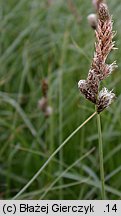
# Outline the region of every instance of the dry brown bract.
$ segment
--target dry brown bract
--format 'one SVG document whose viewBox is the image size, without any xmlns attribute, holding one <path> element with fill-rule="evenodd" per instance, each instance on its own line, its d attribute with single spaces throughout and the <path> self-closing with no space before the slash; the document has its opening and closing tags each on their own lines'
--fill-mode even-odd
<svg viewBox="0 0 121 216">
<path fill-rule="evenodd" d="M 78 86 L 81 92 L 86 98 L 92 102 L 97 105 L 97 111 L 98 113 L 102 111 L 109 106 L 115 97 L 115 94 L 111 92 L 113 91 L 107 92 L 109 91 L 105 88 L 100 92 L 99 93 L 99 88 L 100 82 L 109 76 L 116 67 L 117 67 L 116 62 L 114 62 L 111 64 L 106 64 L 106 60 L 111 50 L 114 49 L 114 45 L 113 38 L 115 34 L 112 30 L 112 19 L 110 15 L 106 4 L 102 3 L 99 4 L 98 17 L 98 25 L 96 31 L 96 36 L 95 51 L 92 63 L 88 75 L 87 80 L 80 80 L 78 84 Z"/>
</svg>

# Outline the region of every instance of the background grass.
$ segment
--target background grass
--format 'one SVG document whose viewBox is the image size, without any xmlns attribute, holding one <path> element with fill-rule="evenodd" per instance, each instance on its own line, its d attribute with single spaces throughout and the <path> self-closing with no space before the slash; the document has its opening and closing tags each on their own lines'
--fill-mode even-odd
<svg viewBox="0 0 121 216">
<path fill-rule="evenodd" d="M 94 112 L 94 106 L 80 95 L 77 85 L 78 80 L 86 78 L 93 55 L 95 38 L 94 33 L 87 22 L 87 15 L 95 11 L 90 0 L 74 0 L 78 13 L 82 18 L 80 24 L 69 8 L 68 1 L 62 0 L 53 0 L 51 6 L 48 5 L 46 0 L 23 0 L 19 1 L 15 0 L 0 0 L 0 199 L 10 199 L 21 190 L 46 161 L 52 153 L 62 142 L 66 138 L 88 117 Z M 98 144 L 98 135 L 96 121 L 96 116 L 89 123 L 82 128 L 54 158 L 35 181 L 31 185 L 19 198 L 24 199 L 100 199 L 100 180 L 99 167 Z M 106 86 L 109 90 L 113 88 L 117 96 L 115 103 L 107 110 L 101 114 L 103 140 L 104 154 L 104 161 L 107 199 L 121 199 L 121 92 L 121 77 L 120 73 L 121 69 L 121 27 L 120 29 L 121 21 L 120 17 L 121 9 L 121 1 L 107 0 L 108 4 L 114 20 L 114 28 L 117 32 L 115 37 L 117 50 L 112 52 L 108 60 L 110 63 L 117 59 L 118 68 L 102 85 Z M 37 105 L 39 100 L 42 96 L 41 87 L 41 80 L 48 77 L 49 83 L 49 89 L 48 93 L 49 103 L 53 108 L 53 114 L 50 118 L 46 119 Z M 89 151 L 95 147 L 95 151 L 89 152 Z"/>
</svg>

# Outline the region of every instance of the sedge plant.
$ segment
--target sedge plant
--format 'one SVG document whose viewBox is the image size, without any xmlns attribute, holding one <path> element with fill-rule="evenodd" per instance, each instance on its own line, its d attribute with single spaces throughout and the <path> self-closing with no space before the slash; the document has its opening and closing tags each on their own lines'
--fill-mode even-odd
<svg viewBox="0 0 121 216">
<path fill-rule="evenodd" d="M 109 76 L 116 67 L 117 67 L 116 62 L 113 63 L 108 65 L 106 62 L 108 56 L 112 49 L 114 49 L 114 45 L 113 38 L 115 34 L 112 30 L 112 17 L 110 16 L 108 8 L 106 4 L 101 1 L 100 0 L 97 8 L 98 14 L 97 24 L 95 34 L 96 32 L 96 38 L 95 51 L 91 66 L 86 80 L 80 80 L 78 84 L 80 91 L 84 96 L 84 97 L 90 101 L 94 104 L 95 104 L 96 110 L 93 114 L 68 136 L 50 156 L 46 161 L 34 175 L 28 182 L 13 198 L 14 199 L 18 199 L 27 189 L 38 177 L 52 160 L 57 153 L 61 150 L 78 131 L 96 115 L 97 115 L 97 120 L 99 139 L 99 147 L 100 167 L 101 181 L 102 185 L 101 187 L 102 199 L 105 199 L 105 191 L 104 178 L 103 157 L 103 151 L 102 140 L 101 127 L 100 114 L 104 109 L 109 107 L 109 106 L 115 98 L 115 94 L 111 91 L 108 91 L 108 89 L 104 87 L 100 92 L 100 83 Z"/>
<path fill-rule="evenodd" d="M 97 115 L 97 120 L 99 143 L 99 150 L 100 164 L 101 188 L 102 199 L 106 199 L 105 194 L 104 177 L 103 156 L 103 147 L 102 142 L 101 125 L 100 114 L 104 109 L 109 107 L 112 102 L 115 98 L 115 94 L 111 91 L 110 91 L 105 87 L 104 86 L 100 92 L 100 83 L 110 75 L 114 70 L 117 66 L 115 61 L 111 64 L 107 64 L 106 61 L 108 56 L 111 51 L 111 50 L 115 49 L 115 43 L 113 40 L 113 38 L 115 34 L 116 33 L 112 31 L 113 22 L 112 21 L 112 17 L 110 16 L 108 8 L 106 4 L 101 1 L 97 1 L 98 3 L 97 11 L 98 15 L 97 24 L 95 32 L 96 36 L 95 50 L 94 55 L 90 69 L 86 80 L 81 80 L 78 82 L 78 86 L 80 90 L 80 91 L 84 96 L 84 97 L 90 101 L 95 104 Z"/>
</svg>

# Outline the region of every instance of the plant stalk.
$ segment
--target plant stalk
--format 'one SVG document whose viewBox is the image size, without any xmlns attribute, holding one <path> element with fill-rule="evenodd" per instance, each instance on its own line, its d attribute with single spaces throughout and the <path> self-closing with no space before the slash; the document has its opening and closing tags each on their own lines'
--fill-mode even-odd
<svg viewBox="0 0 121 216">
<path fill-rule="evenodd" d="M 81 128 L 95 116 L 97 112 L 95 112 L 87 119 L 77 128 L 66 138 L 63 142 L 50 156 L 43 165 L 35 174 L 22 189 L 11 199 L 13 200 L 17 199 L 22 193 L 23 195 L 23 193 L 37 178 L 42 172 L 49 163 L 60 150 L 64 147 L 67 142 L 68 144 L 68 142 Z"/>
<path fill-rule="evenodd" d="M 102 200 L 105 200 L 105 187 L 104 172 L 104 167 L 103 163 L 104 165 L 103 160 L 103 147 L 102 138 L 101 125 L 100 114 L 97 114 L 97 120 L 98 132 L 99 146 L 99 152 L 100 166 L 100 170 L 101 184 L 101 192 Z"/>
</svg>

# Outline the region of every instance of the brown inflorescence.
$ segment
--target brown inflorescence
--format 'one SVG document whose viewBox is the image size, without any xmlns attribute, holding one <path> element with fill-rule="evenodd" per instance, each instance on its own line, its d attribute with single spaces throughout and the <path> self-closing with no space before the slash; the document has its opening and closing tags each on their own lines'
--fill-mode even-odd
<svg viewBox="0 0 121 216">
<path fill-rule="evenodd" d="M 47 79 L 43 79 L 42 82 L 42 91 L 43 97 L 38 101 L 38 105 L 39 109 L 43 112 L 45 117 L 48 117 L 52 115 L 53 111 L 52 107 L 49 105 L 48 97 L 47 92 L 48 94 L 48 80 Z"/>
<path fill-rule="evenodd" d="M 99 9 L 100 4 L 102 3 L 106 3 L 106 0 L 92 0 L 92 4 L 94 5 L 96 11 L 100 10 Z"/>
<path fill-rule="evenodd" d="M 106 64 L 106 61 L 109 54 L 114 47 L 115 43 L 113 42 L 113 38 L 115 34 L 112 30 L 112 19 L 109 13 L 107 5 L 103 3 L 99 4 L 98 16 L 98 20 L 96 32 L 96 36 L 95 51 L 91 66 L 87 77 L 87 80 L 80 80 L 78 84 L 78 86 L 82 94 L 89 100 L 95 104 L 96 104 L 98 113 L 102 111 L 110 105 L 112 101 L 115 97 L 115 94 L 111 92 L 113 91 L 108 92 L 108 91 L 105 87 L 100 93 L 99 90 L 100 82 L 109 76 L 112 72 L 117 66 L 115 61 L 111 64 Z"/>
</svg>

